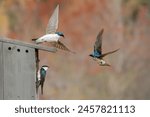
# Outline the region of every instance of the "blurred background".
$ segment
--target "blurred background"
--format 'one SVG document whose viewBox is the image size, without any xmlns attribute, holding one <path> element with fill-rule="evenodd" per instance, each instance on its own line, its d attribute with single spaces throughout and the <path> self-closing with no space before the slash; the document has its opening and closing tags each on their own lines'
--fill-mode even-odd
<svg viewBox="0 0 150 117">
<path fill-rule="evenodd" d="M 48 21 L 57 4 L 60 4 L 59 25 L 58 31 L 64 32 L 66 38 L 61 41 L 66 44 L 71 50 L 76 51 L 77 54 L 73 54 L 59 50 L 57 53 L 49 53 L 40 51 L 40 66 L 47 64 L 50 68 L 48 71 L 44 88 L 44 95 L 40 95 L 40 99 L 150 99 L 150 52 L 149 54 L 150 46 L 150 0 L 79 0 L 0 0 L 0 35 L 14 39 L 27 42 L 31 42 L 31 39 L 44 35 Z M 105 52 L 119 48 L 119 51 L 106 57 L 106 61 L 112 65 L 111 67 L 102 67 L 100 66 L 88 56 L 93 50 L 93 45 L 97 35 L 101 28 L 104 28 L 103 41 L 103 52 Z"/>
</svg>

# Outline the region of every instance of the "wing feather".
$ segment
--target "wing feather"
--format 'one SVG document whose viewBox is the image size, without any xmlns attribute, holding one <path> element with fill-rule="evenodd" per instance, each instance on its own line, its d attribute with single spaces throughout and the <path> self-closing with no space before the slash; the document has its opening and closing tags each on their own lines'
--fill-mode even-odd
<svg viewBox="0 0 150 117">
<path fill-rule="evenodd" d="M 58 27 L 58 20 L 59 10 L 59 6 L 58 4 L 54 11 L 52 15 L 49 20 L 46 30 L 46 34 L 48 34 L 55 33 Z"/>
<path fill-rule="evenodd" d="M 111 51 L 101 55 L 101 57 L 105 57 L 106 55 L 111 54 L 119 50 L 120 49 L 115 49 L 117 50 Z"/>
<path fill-rule="evenodd" d="M 51 44 L 52 46 L 57 48 L 60 49 L 74 53 L 76 52 L 73 52 L 65 46 L 62 42 L 58 41 L 56 42 L 51 42 Z"/>
<path fill-rule="evenodd" d="M 102 30 L 98 33 L 94 46 L 94 50 L 100 52 L 98 53 L 102 53 L 102 35 L 104 31 L 104 29 L 100 29 Z"/>
</svg>

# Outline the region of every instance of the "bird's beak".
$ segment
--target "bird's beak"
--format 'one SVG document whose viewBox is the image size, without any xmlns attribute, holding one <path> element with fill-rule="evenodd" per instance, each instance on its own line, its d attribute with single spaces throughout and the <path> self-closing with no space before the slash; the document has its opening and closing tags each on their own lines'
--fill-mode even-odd
<svg viewBox="0 0 150 117">
<path fill-rule="evenodd" d="M 63 38 L 66 38 L 64 37 L 66 36 L 62 35 Z"/>
<path fill-rule="evenodd" d="M 94 57 L 91 53 L 89 56 L 93 58 L 94 58 Z"/>
</svg>

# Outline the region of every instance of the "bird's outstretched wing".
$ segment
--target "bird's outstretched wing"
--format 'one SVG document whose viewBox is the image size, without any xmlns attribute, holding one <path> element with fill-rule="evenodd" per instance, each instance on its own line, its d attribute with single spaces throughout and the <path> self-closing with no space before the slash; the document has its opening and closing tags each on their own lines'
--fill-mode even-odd
<svg viewBox="0 0 150 117">
<path fill-rule="evenodd" d="M 111 54 L 119 50 L 120 49 L 116 49 L 116 50 L 105 53 L 101 55 L 101 57 L 105 57 L 106 55 Z"/>
<path fill-rule="evenodd" d="M 94 46 L 94 50 L 100 53 L 102 53 L 102 35 L 104 31 L 104 29 L 100 29 L 102 30 L 98 33 Z"/>
<path fill-rule="evenodd" d="M 46 30 L 46 34 L 48 34 L 55 33 L 58 27 L 58 20 L 59 10 L 59 6 L 58 4 L 54 11 L 52 15 L 49 20 Z"/>
<path fill-rule="evenodd" d="M 73 53 L 76 53 L 72 51 L 65 46 L 62 42 L 58 41 L 56 42 L 50 42 L 50 43 L 52 46 L 57 48 L 60 49 Z"/>
</svg>

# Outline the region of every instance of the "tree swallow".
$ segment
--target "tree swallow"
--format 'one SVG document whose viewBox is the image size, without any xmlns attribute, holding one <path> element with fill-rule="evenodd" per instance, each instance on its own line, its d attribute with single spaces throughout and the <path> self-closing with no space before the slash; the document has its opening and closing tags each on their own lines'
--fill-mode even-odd
<svg viewBox="0 0 150 117">
<path fill-rule="evenodd" d="M 71 52 L 61 41 L 60 43 L 60 38 L 65 36 L 64 35 L 62 32 L 56 32 L 56 31 L 58 27 L 58 20 L 59 10 L 59 6 L 58 4 L 54 11 L 50 19 L 49 20 L 46 30 L 46 34 L 39 38 L 32 39 L 32 41 L 35 41 L 37 45 L 38 44 L 44 42 L 50 42 L 52 46 L 57 48 L 60 49 Z"/>
<path fill-rule="evenodd" d="M 43 88 L 45 80 L 46 74 L 47 71 L 49 67 L 47 65 L 43 65 L 39 71 L 38 70 L 38 75 L 36 81 L 36 92 L 38 92 L 38 89 L 41 84 L 41 94 L 43 94 Z"/>
<path fill-rule="evenodd" d="M 112 51 L 102 54 L 102 35 L 104 31 L 104 29 L 102 29 L 98 34 L 94 45 L 94 49 L 93 53 L 88 56 L 90 56 L 96 61 L 97 61 L 99 65 L 104 66 L 111 66 L 103 60 L 103 56 L 104 57 L 109 54 L 111 54 L 119 50 L 120 49 L 117 49 L 113 51 Z"/>
</svg>

